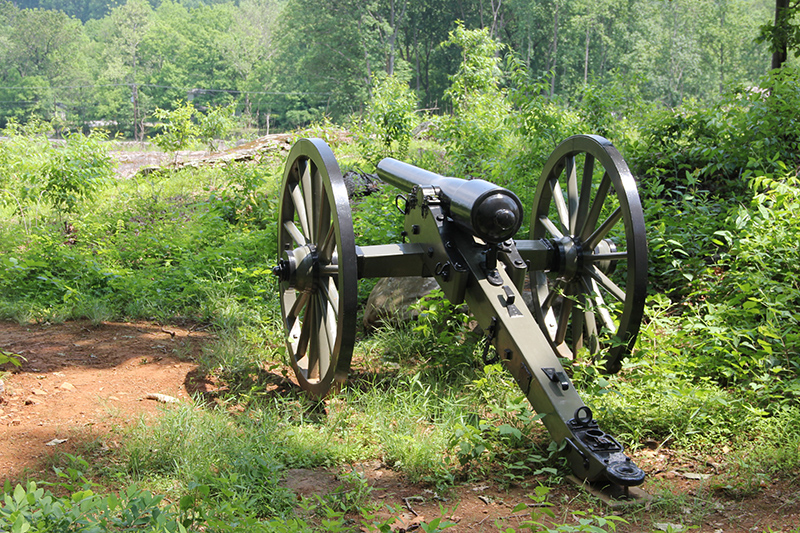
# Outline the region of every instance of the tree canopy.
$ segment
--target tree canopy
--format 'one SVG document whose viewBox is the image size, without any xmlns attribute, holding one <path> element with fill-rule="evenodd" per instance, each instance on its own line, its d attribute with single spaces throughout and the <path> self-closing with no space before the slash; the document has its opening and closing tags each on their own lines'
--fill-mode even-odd
<svg viewBox="0 0 800 533">
<path fill-rule="evenodd" d="M 630 91 L 666 106 L 675 106 L 690 98 L 713 102 L 732 85 L 750 85 L 769 69 L 774 46 L 798 47 L 795 1 L 778 0 L 778 15 L 768 0 L 539 0 L 535 1 L 353 0 L 126 0 L 77 2 L 70 0 L 27 0 L 0 4 L 0 127 L 11 119 L 23 121 L 32 116 L 60 120 L 73 126 L 112 125 L 127 135 L 140 137 L 155 107 L 165 109 L 180 98 L 200 107 L 233 103 L 252 128 L 289 128 L 328 116 L 336 120 L 363 112 L 379 74 L 396 75 L 415 92 L 422 107 L 448 113 L 452 102 L 445 93 L 460 63 L 459 50 L 442 45 L 459 23 L 468 29 L 483 29 L 498 45 L 497 57 L 513 57 L 524 65 L 531 80 L 547 78 L 549 99 L 580 100 L 583 86 L 624 80 Z"/>
</svg>

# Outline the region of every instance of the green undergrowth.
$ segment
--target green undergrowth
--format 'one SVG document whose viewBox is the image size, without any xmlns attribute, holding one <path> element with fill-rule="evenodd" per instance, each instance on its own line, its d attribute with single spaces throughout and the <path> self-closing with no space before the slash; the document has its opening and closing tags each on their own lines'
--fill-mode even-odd
<svg viewBox="0 0 800 533">
<path fill-rule="evenodd" d="M 86 457 L 54 459 L 64 476 L 59 485 L 25 484 L 5 489 L 0 526 L 13 531 L 49 531 L 64 517 L 88 531 L 310 531 L 386 530 L 375 517 L 363 465 L 376 462 L 441 495 L 466 482 L 490 482 L 501 487 L 552 487 L 567 472 L 537 416 L 503 367 L 485 364 L 483 337 L 469 330 L 469 315 L 435 295 L 417 304 L 418 319 L 359 333 L 350 382 L 321 403 L 308 399 L 289 380 L 275 279 L 269 270 L 276 260 L 276 214 L 283 160 L 155 173 L 110 181 L 110 161 L 100 138 L 70 137 L 60 153 L 43 140 L 41 124 L 4 132 L 12 138 L 0 145 L 0 316 L 21 323 L 124 319 L 201 323 L 216 333 L 197 358 L 200 373 L 218 386 L 189 405 L 173 406 L 114 437 L 121 443 L 105 456 L 87 445 Z M 453 78 L 453 116 L 435 118 L 424 139 L 411 138 L 413 100 L 386 98 L 369 109 L 370 123 L 354 143 L 333 146 L 345 169 L 372 169 L 362 155 L 402 154 L 434 172 L 493 179 L 519 193 L 528 208 L 542 162 L 562 137 L 591 128 L 611 136 L 637 171 L 648 231 L 651 290 L 637 347 L 617 376 L 603 376 L 584 358 L 564 364 L 603 428 L 631 449 L 669 450 L 719 465 L 705 486 L 741 498 L 775 479 L 791 485 L 798 471 L 800 368 L 797 326 L 800 299 L 797 152 L 795 71 L 766 79 L 773 92 L 737 90 L 724 97 L 726 105 L 706 108 L 693 103 L 672 111 L 640 105 L 620 87 L 587 87 L 576 105 L 546 99 L 547 79 L 531 81 L 511 58 L 504 69 L 486 36 L 460 29 L 449 42 L 483 56 L 463 66 Z M 400 220 L 393 191 L 387 187 L 353 198 L 354 228 L 360 245 L 400 242 Z M 319 499 L 299 501 L 283 481 L 296 469 L 323 469 L 336 475 L 337 488 Z M 585 530 L 614 529 L 586 514 Z M 423 525 L 426 532 L 447 528 L 443 519 Z M 304 133 L 335 138 L 324 128 Z M 364 281 L 359 296 L 365 299 L 372 282 Z"/>
<path fill-rule="evenodd" d="M 267 259 L 275 255 L 275 227 L 273 220 L 277 183 L 274 167 L 264 165 L 157 173 L 119 181 L 99 192 L 93 203 L 59 221 L 42 215 L 26 232 L 23 220 L 11 204 L 6 206 L 0 231 L 4 251 L 0 256 L 0 316 L 23 323 L 35 321 L 61 322 L 68 319 L 87 318 L 94 322 L 120 318 L 214 322 L 223 327 L 246 322 L 262 322 L 266 312 L 265 299 L 275 291 Z"/>
</svg>

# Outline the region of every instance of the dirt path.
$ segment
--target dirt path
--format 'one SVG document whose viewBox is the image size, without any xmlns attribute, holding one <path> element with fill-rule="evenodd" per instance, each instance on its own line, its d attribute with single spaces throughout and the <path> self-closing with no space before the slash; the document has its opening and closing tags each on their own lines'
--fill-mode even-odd
<svg viewBox="0 0 800 533">
<path fill-rule="evenodd" d="M 143 415 L 158 412 L 159 401 L 147 398 L 149 394 L 162 394 L 187 403 L 192 393 L 206 390 L 206 385 L 191 359 L 212 336 L 207 333 L 174 326 L 163 327 L 148 323 L 105 323 L 95 327 L 87 322 L 24 326 L 0 322 L 0 350 L 16 353 L 27 359 L 4 383 L 5 392 L 0 393 L 0 482 L 46 469 L 54 452 L 85 450 L 87 446 L 114 446 L 115 430 Z M 624 515 L 631 524 L 618 526 L 618 532 L 668 531 L 668 525 L 701 523 L 697 531 L 708 533 L 749 532 L 797 532 L 800 528 L 800 500 L 795 483 L 768 486 L 751 498 L 736 501 L 709 487 L 711 481 L 695 474 L 710 471 L 706 460 L 667 450 L 643 450 L 634 453 L 634 459 L 649 473 L 644 489 L 652 494 L 673 494 Z M 535 479 L 530 485 L 503 489 L 491 483 L 459 485 L 442 500 L 427 487 L 409 484 L 400 473 L 377 462 L 354 466 L 370 481 L 374 501 L 391 505 L 412 531 L 423 520 L 430 521 L 444 513 L 459 524 L 448 531 L 499 531 L 495 522 L 517 529 L 524 515 L 512 511 L 517 504 L 528 501 Z M 341 485 L 335 470 L 288 470 L 285 482 L 300 495 L 325 494 Z M 581 490 L 566 483 L 554 490 L 550 498 L 558 520 L 578 525 L 571 512 L 593 505 L 598 516 L 613 512 L 584 496 Z"/>
<path fill-rule="evenodd" d="M 145 413 L 157 411 L 158 400 L 148 399 L 148 394 L 161 394 L 187 402 L 194 384 L 192 378 L 196 365 L 186 360 L 197 350 L 207 334 L 174 327 L 166 328 L 146 323 L 109 323 L 98 326 L 77 322 L 57 326 L 35 325 L 23 327 L 8 323 L 0 323 L 0 350 L 18 354 L 26 358 L 20 369 L 3 382 L 5 390 L 0 402 L 0 478 L 13 477 L 28 469 L 41 469 L 43 459 L 55 450 L 70 451 Z"/>
</svg>

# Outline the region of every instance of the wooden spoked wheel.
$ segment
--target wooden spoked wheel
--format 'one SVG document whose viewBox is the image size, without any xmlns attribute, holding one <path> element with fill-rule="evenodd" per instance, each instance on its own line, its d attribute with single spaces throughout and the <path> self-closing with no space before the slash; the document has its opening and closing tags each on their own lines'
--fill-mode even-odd
<svg viewBox="0 0 800 533">
<path fill-rule="evenodd" d="M 606 371 L 619 372 L 622 360 L 633 347 L 643 314 L 647 284 L 647 246 L 642 208 L 634 179 L 622 157 L 609 141 L 599 136 L 580 135 L 571 137 L 558 146 L 546 163 L 536 192 L 531 220 L 530 239 L 548 239 L 557 250 L 558 262 L 547 271 L 530 272 L 534 311 L 537 321 L 560 356 L 572 359 L 584 348 L 596 358 L 604 358 Z"/>
<path fill-rule="evenodd" d="M 278 230 L 279 264 L 274 270 L 280 281 L 280 298 L 289 360 L 301 387 L 317 399 L 325 396 L 334 382 L 345 380 L 349 370 L 356 329 L 357 279 L 356 251 L 350 206 L 346 187 L 333 153 L 324 141 L 317 139 L 302 139 L 293 146 L 287 161 L 281 193 Z"/>
</svg>

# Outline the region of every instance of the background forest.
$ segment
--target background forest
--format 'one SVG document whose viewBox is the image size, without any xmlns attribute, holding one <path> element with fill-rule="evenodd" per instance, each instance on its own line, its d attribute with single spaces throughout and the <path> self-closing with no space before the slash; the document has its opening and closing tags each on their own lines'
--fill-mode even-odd
<svg viewBox="0 0 800 533">
<path fill-rule="evenodd" d="M 580 101 L 586 83 L 623 87 L 626 96 L 673 107 L 688 98 L 713 103 L 733 84 L 751 84 L 770 67 L 768 46 L 754 42 L 761 26 L 773 20 L 776 6 L 768 0 L 459 0 L 371 0 L 255 0 L 227 1 L 173 0 L 87 1 L 28 0 L 0 3 L 0 127 L 10 118 L 25 122 L 34 115 L 72 127 L 105 126 L 141 139 L 144 123 L 156 108 L 171 109 L 180 98 L 200 106 L 233 104 L 245 128 L 284 130 L 327 116 L 338 122 L 363 110 L 380 75 L 396 75 L 414 90 L 422 107 L 440 113 L 451 111 L 452 103 L 444 94 L 461 58 L 457 48 L 442 46 L 458 19 L 468 28 L 483 28 L 502 45 L 497 53 L 516 57 L 532 80 L 547 78 L 540 90 L 561 103 Z"/>
</svg>

